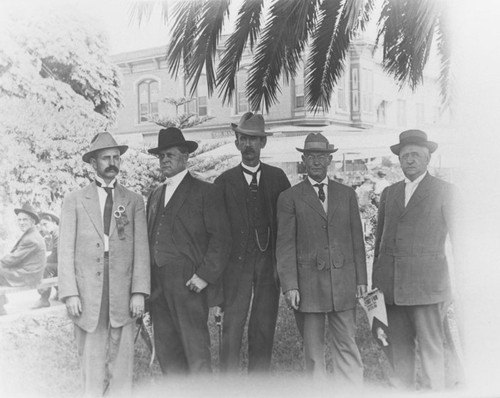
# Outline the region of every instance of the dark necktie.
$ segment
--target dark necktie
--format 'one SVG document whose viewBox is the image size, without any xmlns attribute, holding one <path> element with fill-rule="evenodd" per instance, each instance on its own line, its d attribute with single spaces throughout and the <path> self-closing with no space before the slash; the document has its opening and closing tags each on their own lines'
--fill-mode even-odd
<svg viewBox="0 0 500 398">
<path fill-rule="evenodd" d="M 321 202 L 324 203 L 326 196 L 325 198 L 325 193 L 323 187 L 326 184 L 322 183 L 318 183 L 313 185 L 318 188 L 318 195 Z"/>
<path fill-rule="evenodd" d="M 103 218 L 104 230 L 104 234 L 109 236 L 109 234 L 111 219 L 113 204 L 113 200 L 112 191 L 114 187 L 115 186 L 109 187 L 102 187 L 102 184 L 98 181 L 96 179 L 96 185 L 103 188 L 106 191 L 107 195 L 105 203 Z"/>
<path fill-rule="evenodd" d="M 258 190 L 257 175 L 260 170 L 260 166 L 256 172 L 252 172 L 249 170 L 243 167 L 242 168 L 243 172 L 247 174 L 252 176 L 252 179 L 249 186 L 250 190 L 253 194 L 256 194 Z"/>
</svg>

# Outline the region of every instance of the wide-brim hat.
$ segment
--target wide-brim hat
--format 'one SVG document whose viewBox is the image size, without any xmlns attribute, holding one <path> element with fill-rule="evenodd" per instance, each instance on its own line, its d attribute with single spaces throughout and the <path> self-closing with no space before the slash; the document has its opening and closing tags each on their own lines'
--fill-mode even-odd
<svg viewBox="0 0 500 398">
<path fill-rule="evenodd" d="M 17 215 L 22 212 L 27 214 L 32 217 L 35 221 L 35 224 L 38 224 L 40 220 L 37 213 L 33 207 L 29 202 L 27 202 L 23 204 L 21 208 L 15 208 L 14 211 L 16 215 Z"/>
<path fill-rule="evenodd" d="M 158 136 L 158 147 L 149 149 L 148 152 L 152 154 L 158 154 L 162 150 L 177 146 L 186 146 L 190 154 L 198 148 L 198 143 L 194 141 L 185 140 L 181 130 L 175 127 L 169 127 L 166 129 L 160 129 Z"/>
<path fill-rule="evenodd" d="M 121 156 L 127 151 L 128 147 L 127 145 L 118 145 L 112 135 L 108 132 L 102 132 L 95 135 L 92 140 L 88 152 L 83 155 L 82 158 L 84 162 L 89 163 L 91 158 L 94 157 L 95 153 L 101 150 L 106 149 L 110 149 L 115 148 L 119 149 Z"/>
<path fill-rule="evenodd" d="M 406 145 L 415 145 L 427 147 L 432 154 L 437 148 L 439 144 L 428 140 L 426 133 L 420 130 L 413 129 L 404 131 L 399 135 L 399 143 L 391 146 L 390 148 L 393 153 L 398 156 L 402 148 Z"/>
<path fill-rule="evenodd" d="M 59 225 L 59 217 L 52 213 L 48 212 L 39 212 L 38 214 L 40 219 L 47 218 L 49 218 L 58 225 Z"/>
<path fill-rule="evenodd" d="M 333 144 L 330 146 L 328 139 L 320 133 L 309 133 L 305 139 L 304 148 L 295 148 L 300 152 L 304 153 L 305 152 L 319 152 L 332 153 L 336 152 L 339 148 L 335 148 Z"/>
<path fill-rule="evenodd" d="M 247 112 L 242 115 L 238 125 L 231 123 L 231 127 L 235 132 L 247 135 L 254 136 L 259 136 L 263 137 L 272 135 L 273 133 L 265 131 L 265 124 L 263 116 L 260 114 L 254 114 L 251 112 Z"/>
</svg>

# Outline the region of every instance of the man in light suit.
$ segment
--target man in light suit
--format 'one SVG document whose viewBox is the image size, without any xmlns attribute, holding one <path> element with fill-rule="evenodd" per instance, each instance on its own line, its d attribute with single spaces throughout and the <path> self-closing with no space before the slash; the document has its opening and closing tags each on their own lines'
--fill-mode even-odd
<svg viewBox="0 0 500 398">
<path fill-rule="evenodd" d="M 129 147 L 118 145 L 110 133 L 104 132 L 96 135 L 91 143 L 89 151 L 83 155 L 83 161 L 92 165 L 96 175 L 94 181 L 86 187 L 66 195 L 63 204 L 60 225 L 58 267 L 59 297 L 66 305 L 70 317 L 75 325 L 75 336 L 82 369 L 84 394 L 90 396 L 102 396 L 106 390 L 121 396 L 131 393 L 133 371 L 135 318 L 143 313 L 145 298 L 150 294 L 150 268 L 146 221 L 143 197 L 121 186 L 117 181 L 122 155 Z"/>
<path fill-rule="evenodd" d="M 241 153 L 242 159 L 241 164 L 225 172 L 214 181 L 223 188 L 224 196 L 224 203 L 230 222 L 233 241 L 229 263 L 224 272 L 223 283 L 223 295 L 224 323 L 222 340 L 221 371 L 238 372 L 241 346 L 244 328 L 250 307 L 251 309 L 248 330 L 248 372 L 268 371 L 270 366 L 274 335 L 279 303 L 279 285 L 276 267 L 275 251 L 277 230 L 276 205 L 279 194 L 291 185 L 282 169 L 259 162 L 261 150 L 265 147 L 269 133 L 265 133 L 265 124 L 262 116 L 247 112 L 242 117 L 238 125 L 231 124 L 236 136 L 235 145 Z"/>
<path fill-rule="evenodd" d="M 305 370 L 316 376 L 324 377 L 326 373 L 324 353 L 325 315 L 334 341 L 332 356 L 334 377 L 339 381 L 360 386 L 363 376 L 363 369 L 360 354 L 355 341 L 355 315 L 356 297 L 366 293 L 367 275 L 363 234 L 356 195 L 353 189 L 335 182 L 327 177 L 327 171 L 336 150 L 321 133 L 311 133 L 306 138 L 303 149 L 297 148 L 301 153 L 308 175 L 304 181 L 283 192 L 278 201 L 277 265 L 283 293 L 289 306 L 294 309 L 299 330 L 304 340 Z"/>
<path fill-rule="evenodd" d="M 415 358 L 416 344 L 418 344 L 422 366 L 422 387 L 438 390 L 445 388 L 444 336 L 443 321 L 445 310 L 445 303 L 451 299 L 450 277 L 445 251 L 446 238 L 449 232 L 453 242 L 457 230 L 453 213 L 454 199 L 454 188 L 449 184 L 430 175 L 427 170 L 431 155 L 437 148 L 437 143 L 428 140 L 426 134 L 419 130 L 407 130 L 400 134 L 398 144 L 391 146 L 391 151 L 398 156 L 406 179 L 383 189 L 379 207 L 374 256 L 373 285 L 383 291 L 387 309 L 389 328 L 389 341 L 392 347 L 393 363 L 396 375 L 404 388 L 415 389 L 416 379 Z"/>
<path fill-rule="evenodd" d="M 150 301 L 152 318 L 154 326 L 156 354 L 164 374 L 206 373 L 211 371 L 210 338 L 207 324 L 210 305 L 219 304 L 212 301 L 211 291 L 221 276 L 228 259 L 231 242 L 228 220 L 223 207 L 222 191 L 216 185 L 201 181 L 193 177 L 187 170 L 188 155 L 195 151 L 198 146 L 196 142 L 186 140 L 179 128 L 171 127 L 159 131 L 158 146 L 148 151 L 158 157 L 162 173 L 167 180 L 149 195 L 147 207 L 148 229 L 152 269 L 152 292 Z"/>
<path fill-rule="evenodd" d="M 36 227 L 40 219 L 30 203 L 25 203 L 22 207 L 14 210 L 17 216 L 19 228 L 23 234 L 19 239 L 10 252 L 0 259 L 0 286 L 36 286 L 42 278 L 46 264 L 45 249 L 45 242 Z M 0 295 L 0 315 L 5 315 L 6 313 L 4 306 L 7 302 L 5 295 Z"/>
</svg>

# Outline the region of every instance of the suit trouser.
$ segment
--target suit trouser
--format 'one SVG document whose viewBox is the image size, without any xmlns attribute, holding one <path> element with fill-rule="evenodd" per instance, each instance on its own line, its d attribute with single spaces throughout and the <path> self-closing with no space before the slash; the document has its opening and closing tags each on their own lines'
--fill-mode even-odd
<svg viewBox="0 0 500 398">
<path fill-rule="evenodd" d="M 104 265 L 104 274 L 103 293 L 98 323 L 95 332 L 87 332 L 75 324 L 74 330 L 82 373 L 84 395 L 90 397 L 102 396 L 106 390 L 120 398 L 131 394 L 133 373 L 135 323 L 131 322 L 121 327 L 115 328 L 110 326 L 109 315 L 109 260 L 105 258 Z"/>
<path fill-rule="evenodd" d="M 333 373 L 335 379 L 342 382 L 346 382 L 350 384 L 361 385 L 363 381 L 363 367 L 360 353 L 355 340 L 355 309 L 338 312 L 333 311 L 326 313 L 307 313 L 295 311 L 296 320 L 299 331 L 303 338 L 304 344 L 305 371 L 316 377 L 323 378 L 326 376 L 326 369 L 324 349 L 325 345 L 325 316 L 326 316 L 332 339 L 332 351 Z"/>
<path fill-rule="evenodd" d="M 211 372 L 210 337 L 207 323 L 209 310 L 208 306 L 206 289 L 199 293 L 192 292 L 185 285 L 192 275 L 192 271 L 186 272 L 187 265 L 179 264 L 170 264 L 162 267 L 152 266 L 153 275 L 161 291 L 151 303 L 151 310 L 153 322 L 156 353 L 163 373 L 168 374 L 200 373 Z"/>
<path fill-rule="evenodd" d="M 264 372 L 269 370 L 271 360 L 274 336 L 279 303 L 279 290 L 274 279 L 273 265 L 271 251 L 262 253 L 259 249 L 247 254 L 243 269 L 238 281 L 236 298 L 225 304 L 224 314 L 221 363 L 221 370 L 229 372 L 239 372 L 240 353 L 244 329 L 250 307 L 250 317 L 248 327 L 248 372 Z"/>
<path fill-rule="evenodd" d="M 415 389 L 416 383 L 416 371 L 415 364 L 417 343 L 418 345 L 422 368 L 422 388 L 440 390 L 445 388 L 445 367 L 443 314 L 444 302 L 430 305 L 416 305 L 410 306 L 386 305 L 387 310 L 389 329 L 389 340 L 392 346 L 393 363 L 396 376 L 405 388 Z"/>
</svg>

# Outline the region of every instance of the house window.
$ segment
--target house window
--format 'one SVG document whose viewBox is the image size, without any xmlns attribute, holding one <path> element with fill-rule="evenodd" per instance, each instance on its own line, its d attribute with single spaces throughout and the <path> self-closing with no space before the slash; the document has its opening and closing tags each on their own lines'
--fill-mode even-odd
<svg viewBox="0 0 500 398">
<path fill-rule="evenodd" d="M 398 118 L 397 118 L 399 127 L 400 126 L 406 126 L 406 101 L 404 100 L 399 100 L 397 101 L 398 105 Z"/>
<path fill-rule="evenodd" d="M 245 84 L 247 75 L 246 70 L 242 70 L 237 74 L 236 85 L 236 100 L 235 113 L 238 114 L 244 113 L 249 111 L 249 106 L 248 101 L 245 90 Z"/>
<path fill-rule="evenodd" d="M 295 108 L 304 108 L 305 104 L 304 87 L 305 76 L 304 75 L 304 68 L 301 62 L 298 66 L 296 77 L 294 79 L 294 86 Z"/>
<path fill-rule="evenodd" d="M 139 115 L 139 123 L 148 122 L 155 118 L 159 115 L 158 111 L 159 95 L 159 84 L 157 81 L 149 79 L 141 82 L 138 86 Z"/>
<path fill-rule="evenodd" d="M 199 83 L 195 94 L 192 100 L 187 105 L 187 109 L 188 113 L 193 114 L 200 116 L 208 116 L 208 92 L 206 84 L 206 81 L 203 76 L 199 79 Z"/>
<path fill-rule="evenodd" d="M 416 106 L 416 122 L 419 127 L 425 123 L 425 111 L 424 104 L 422 103 L 417 103 Z"/>
<path fill-rule="evenodd" d="M 344 111 L 347 111 L 346 91 L 345 88 L 345 72 L 344 72 L 339 79 L 337 83 L 337 96 L 338 108 Z"/>
<path fill-rule="evenodd" d="M 377 108 L 377 122 L 381 124 L 385 124 L 386 122 L 386 115 L 387 101 L 383 100 L 382 100 Z"/>
<path fill-rule="evenodd" d="M 373 112 L 373 71 L 365 68 L 363 68 L 361 78 L 361 90 L 362 110 L 366 112 Z"/>
</svg>

